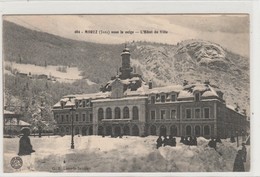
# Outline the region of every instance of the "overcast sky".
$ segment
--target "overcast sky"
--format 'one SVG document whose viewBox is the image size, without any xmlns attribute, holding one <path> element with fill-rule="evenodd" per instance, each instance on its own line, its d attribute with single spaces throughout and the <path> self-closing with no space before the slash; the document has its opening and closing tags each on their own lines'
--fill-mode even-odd
<svg viewBox="0 0 260 177">
<path fill-rule="evenodd" d="M 53 34 L 72 39 L 102 43 L 119 43 L 130 42 L 134 40 L 140 41 L 141 40 L 174 44 L 183 40 L 194 39 L 201 39 L 211 41 L 217 43 L 226 48 L 234 52 L 249 57 L 249 15 L 53 15 L 49 16 L 43 15 L 40 16 L 5 16 L 4 19 L 26 27 L 32 29 Z M 85 31 L 86 30 L 120 30 L 124 31 L 129 30 L 135 31 L 146 30 L 165 30 L 169 32 L 166 34 L 116 34 L 106 34 L 98 35 L 81 33 L 83 34 L 74 34 L 75 30 Z"/>
</svg>

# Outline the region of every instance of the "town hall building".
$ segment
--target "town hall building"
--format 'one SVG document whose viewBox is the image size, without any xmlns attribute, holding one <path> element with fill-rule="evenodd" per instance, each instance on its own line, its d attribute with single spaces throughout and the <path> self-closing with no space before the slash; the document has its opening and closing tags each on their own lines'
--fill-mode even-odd
<svg viewBox="0 0 260 177">
<path fill-rule="evenodd" d="M 151 80 L 147 83 L 143 80 L 142 76 L 134 72 L 130 64 L 130 51 L 126 47 L 121 54 L 122 60 L 122 65 L 120 68 L 120 74 L 114 77 L 105 85 L 101 87 L 99 93 L 69 95 L 65 96 L 57 103 L 53 107 L 54 117 L 58 126 L 54 133 L 63 135 L 70 134 L 73 126 L 74 134 L 111 136 L 126 135 L 137 136 L 160 135 L 187 136 L 219 137 L 225 138 L 245 133 L 247 128 L 248 123 L 246 119 L 246 115 L 239 110 L 227 106 L 223 97 L 224 93 L 216 86 L 207 81 L 203 83 L 189 83 L 185 80 L 182 85 L 174 85 L 162 87 L 153 87 Z"/>
</svg>

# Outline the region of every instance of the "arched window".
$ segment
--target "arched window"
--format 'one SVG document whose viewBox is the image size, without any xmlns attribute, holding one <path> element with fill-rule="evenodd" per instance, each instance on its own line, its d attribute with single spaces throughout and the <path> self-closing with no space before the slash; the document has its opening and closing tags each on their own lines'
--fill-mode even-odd
<svg viewBox="0 0 260 177">
<path fill-rule="evenodd" d="M 129 118 L 129 108 L 128 107 L 124 107 L 123 112 L 123 118 L 125 119 Z"/>
<path fill-rule="evenodd" d="M 133 120 L 139 120 L 139 113 L 138 108 L 139 107 L 135 106 L 133 108 Z"/>
<path fill-rule="evenodd" d="M 106 111 L 106 119 L 112 119 L 112 112 L 111 108 L 107 108 Z"/>
<path fill-rule="evenodd" d="M 156 135 L 156 126 L 152 125 L 150 128 L 150 135 Z"/>
<path fill-rule="evenodd" d="M 201 134 L 200 126 L 195 126 L 195 134 L 196 136 L 200 136 Z"/>
<path fill-rule="evenodd" d="M 120 109 L 121 108 L 117 107 L 115 109 L 115 117 L 113 118 L 118 119 L 122 118 L 121 117 L 121 114 Z"/>
<path fill-rule="evenodd" d="M 210 135 L 210 128 L 207 124 L 205 127 L 204 125 L 204 135 L 206 136 Z"/>
<path fill-rule="evenodd" d="M 189 125 L 187 126 L 186 127 L 186 136 L 191 136 L 191 126 Z"/>
<path fill-rule="evenodd" d="M 175 136 L 177 136 L 178 130 L 176 126 L 174 125 L 170 127 L 170 135 Z"/>
<path fill-rule="evenodd" d="M 167 134 L 167 130 L 165 126 L 163 124 L 160 128 L 160 136 L 166 136 Z"/>
<path fill-rule="evenodd" d="M 100 120 L 104 119 L 104 113 L 103 108 L 99 108 L 98 111 L 98 120 Z"/>
</svg>

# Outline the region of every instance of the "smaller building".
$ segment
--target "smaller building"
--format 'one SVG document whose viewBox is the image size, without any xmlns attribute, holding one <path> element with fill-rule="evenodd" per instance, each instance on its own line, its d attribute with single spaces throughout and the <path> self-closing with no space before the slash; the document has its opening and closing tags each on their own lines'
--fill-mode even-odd
<svg viewBox="0 0 260 177">
<path fill-rule="evenodd" d="M 23 127 L 28 127 L 28 129 L 31 125 L 28 123 L 22 120 L 21 119 L 21 115 L 10 111 L 4 110 L 4 118 L 3 122 L 4 128 L 4 135 L 10 135 L 8 136 L 18 135 Z"/>
</svg>

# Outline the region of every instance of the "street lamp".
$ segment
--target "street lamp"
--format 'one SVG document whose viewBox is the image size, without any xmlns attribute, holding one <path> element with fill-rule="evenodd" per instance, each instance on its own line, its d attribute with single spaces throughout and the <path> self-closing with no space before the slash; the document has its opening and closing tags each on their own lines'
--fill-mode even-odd
<svg viewBox="0 0 260 177">
<path fill-rule="evenodd" d="M 71 112 L 71 149 L 74 149 L 74 117 L 73 113 L 75 110 L 74 106 L 72 106 L 70 110 Z"/>
<path fill-rule="evenodd" d="M 239 147 L 239 140 L 238 136 L 238 134 L 239 136 L 238 131 L 236 131 L 237 144 L 237 147 Z"/>
</svg>

